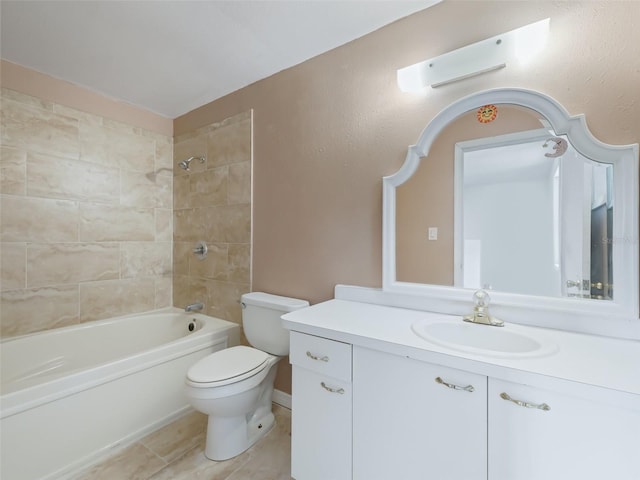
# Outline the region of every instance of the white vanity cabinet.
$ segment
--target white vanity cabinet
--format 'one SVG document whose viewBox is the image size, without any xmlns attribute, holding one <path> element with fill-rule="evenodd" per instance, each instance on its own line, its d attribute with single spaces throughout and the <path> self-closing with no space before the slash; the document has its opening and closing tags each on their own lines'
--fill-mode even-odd
<svg viewBox="0 0 640 480">
<path fill-rule="evenodd" d="M 550 330 L 537 337 L 558 347 L 551 353 L 539 356 L 489 356 L 473 355 L 422 341 L 411 328 L 429 313 L 344 301 L 332 301 L 283 316 L 291 335 L 291 361 L 293 365 L 292 474 L 298 480 L 640 480 L 640 343 Z M 440 315 L 436 320 L 442 323 L 448 320 Z"/>
<path fill-rule="evenodd" d="M 594 387 L 579 386 L 583 392 L 575 393 L 576 387 L 567 382 L 559 388 L 540 388 L 489 378 L 488 391 L 488 413 L 489 419 L 488 444 L 489 480 L 535 480 L 560 479 L 600 480 L 604 479 L 633 480 L 640 478 L 640 399 Z"/>
<path fill-rule="evenodd" d="M 353 351 L 353 480 L 387 480 L 392 479 L 415 480 L 485 480 L 487 470 L 487 377 L 391 354 L 354 346 Z"/>
<path fill-rule="evenodd" d="M 311 335 L 290 332 L 290 360 L 292 364 L 292 453 L 291 476 L 297 480 L 351 480 L 352 470 L 352 418 L 351 345 Z"/>
</svg>

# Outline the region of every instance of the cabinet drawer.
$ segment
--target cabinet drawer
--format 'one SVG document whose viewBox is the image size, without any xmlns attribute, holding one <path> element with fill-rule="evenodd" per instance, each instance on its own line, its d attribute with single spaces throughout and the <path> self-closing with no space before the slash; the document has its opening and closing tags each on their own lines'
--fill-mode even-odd
<svg viewBox="0 0 640 480">
<path fill-rule="evenodd" d="M 331 377 L 351 382 L 351 350 L 352 346 L 349 344 L 297 332 L 292 331 L 290 334 L 290 360 L 292 364 Z"/>
</svg>

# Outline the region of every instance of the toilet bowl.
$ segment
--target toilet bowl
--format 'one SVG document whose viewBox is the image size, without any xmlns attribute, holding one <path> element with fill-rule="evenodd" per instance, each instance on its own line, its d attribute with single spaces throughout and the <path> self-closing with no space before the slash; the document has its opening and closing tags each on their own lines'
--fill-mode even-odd
<svg viewBox="0 0 640 480">
<path fill-rule="evenodd" d="M 310 305 L 306 301 L 257 292 L 242 295 L 243 323 L 246 337 L 253 347 L 241 345 L 218 351 L 200 360 L 188 369 L 186 381 L 186 394 L 193 408 L 208 415 L 205 454 L 207 458 L 219 461 L 231 458 L 245 451 L 270 430 L 274 423 L 274 416 L 272 412 L 272 397 L 278 361 L 289 352 L 289 333 L 282 327 L 280 318 L 283 314 Z"/>
</svg>

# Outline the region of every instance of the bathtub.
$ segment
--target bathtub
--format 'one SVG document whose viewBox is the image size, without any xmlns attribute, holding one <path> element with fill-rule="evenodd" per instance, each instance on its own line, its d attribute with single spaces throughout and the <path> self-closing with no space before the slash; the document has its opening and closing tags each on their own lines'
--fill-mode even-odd
<svg viewBox="0 0 640 480">
<path fill-rule="evenodd" d="M 98 460 L 116 449 L 132 442 L 175 419 L 190 410 L 183 389 L 186 372 L 189 366 L 210 353 L 239 343 L 239 328 L 237 324 L 200 314 L 186 313 L 174 307 L 147 313 L 94 322 L 6 339 L 0 343 L 1 374 L 0 421 L 0 479 L 20 480 L 63 478 Z"/>
</svg>

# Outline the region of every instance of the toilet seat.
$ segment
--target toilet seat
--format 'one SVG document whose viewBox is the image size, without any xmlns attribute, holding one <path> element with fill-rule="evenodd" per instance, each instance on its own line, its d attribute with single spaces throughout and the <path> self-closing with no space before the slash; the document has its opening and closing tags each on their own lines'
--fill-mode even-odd
<svg viewBox="0 0 640 480">
<path fill-rule="evenodd" d="M 238 382 L 257 374 L 266 368 L 270 355 L 260 350 L 246 346 L 235 346 L 211 354 L 192 365 L 187 372 L 188 383 L 192 386 L 202 388 L 216 387 Z"/>
</svg>

